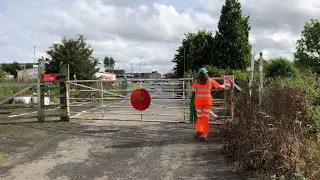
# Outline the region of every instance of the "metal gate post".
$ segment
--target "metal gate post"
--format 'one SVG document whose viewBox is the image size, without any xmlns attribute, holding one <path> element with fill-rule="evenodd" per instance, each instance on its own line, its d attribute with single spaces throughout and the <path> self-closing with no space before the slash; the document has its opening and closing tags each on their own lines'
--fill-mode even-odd
<svg viewBox="0 0 320 180">
<path fill-rule="evenodd" d="M 104 105 L 104 94 L 103 90 L 104 90 L 103 86 L 103 82 L 101 81 L 100 81 L 101 95 L 101 107 L 102 119 L 104 116 L 104 109 L 103 111 Z"/>
<path fill-rule="evenodd" d="M 185 80 L 183 80 L 183 103 L 185 106 Z"/>
</svg>

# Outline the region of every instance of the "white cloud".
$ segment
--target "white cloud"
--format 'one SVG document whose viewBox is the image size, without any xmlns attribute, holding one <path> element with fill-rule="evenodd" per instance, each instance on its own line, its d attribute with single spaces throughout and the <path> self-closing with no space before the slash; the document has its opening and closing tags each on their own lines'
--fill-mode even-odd
<svg viewBox="0 0 320 180">
<path fill-rule="evenodd" d="M 205 29 L 213 31 L 217 30 L 217 24 L 224 1 L 218 0 L 178 0 L 173 2 L 166 0 L 156 0 L 152 1 L 140 0 L 48 0 L 44 1 L 38 0 L 26 0 L 26 2 L 19 0 L 5 0 L 0 9 L 0 20 L 3 25 L 0 29 L 0 51 L 2 55 L 0 62 L 6 62 L 15 60 L 21 62 L 33 62 L 33 46 L 36 46 L 36 57 L 43 56 L 50 45 L 60 41 L 62 36 L 73 37 L 82 33 L 95 50 L 95 54 L 102 60 L 104 56 L 113 56 L 116 61 L 116 67 L 123 68 L 130 72 L 132 62 L 134 71 L 139 71 L 139 57 L 144 57 L 141 61 L 143 71 L 149 71 L 155 69 L 161 72 L 165 69 L 170 71 L 174 65 L 171 61 L 186 32 L 195 32 L 199 29 Z M 266 57 L 283 56 L 291 58 L 295 47 L 295 42 L 299 36 L 305 22 L 312 18 L 320 17 L 320 1 L 314 0 L 299 1 L 295 0 L 291 1 L 285 0 L 280 2 L 273 0 L 265 1 L 241 0 L 244 13 L 250 15 L 250 22 L 252 29 L 250 36 L 250 41 L 255 52 L 263 51 Z"/>
</svg>

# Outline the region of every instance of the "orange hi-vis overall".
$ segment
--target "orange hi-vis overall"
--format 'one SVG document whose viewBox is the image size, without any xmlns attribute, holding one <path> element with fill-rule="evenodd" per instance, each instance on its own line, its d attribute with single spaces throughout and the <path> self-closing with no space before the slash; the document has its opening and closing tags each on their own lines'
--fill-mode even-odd
<svg viewBox="0 0 320 180">
<path fill-rule="evenodd" d="M 213 88 L 218 89 L 220 86 L 219 82 L 218 84 L 214 79 L 209 78 L 206 84 L 203 85 L 196 81 L 193 84 L 192 89 L 196 89 L 194 102 L 196 110 L 197 117 L 196 126 L 196 132 L 202 132 L 202 137 L 206 139 L 209 131 L 209 118 L 212 105 L 211 89 Z"/>
</svg>

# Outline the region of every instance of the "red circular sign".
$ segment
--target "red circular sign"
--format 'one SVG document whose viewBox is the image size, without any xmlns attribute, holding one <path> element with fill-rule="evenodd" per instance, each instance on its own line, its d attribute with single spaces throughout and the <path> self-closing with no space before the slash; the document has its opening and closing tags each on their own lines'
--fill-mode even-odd
<svg viewBox="0 0 320 180">
<path fill-rule="evenodd" d="M 142 111 L 148 108 L 151 102 L 150 94 L 144 89 L 137 89 L 133 91 L 130 98 L 132 106 L 137 110 Z"/>
</svg>

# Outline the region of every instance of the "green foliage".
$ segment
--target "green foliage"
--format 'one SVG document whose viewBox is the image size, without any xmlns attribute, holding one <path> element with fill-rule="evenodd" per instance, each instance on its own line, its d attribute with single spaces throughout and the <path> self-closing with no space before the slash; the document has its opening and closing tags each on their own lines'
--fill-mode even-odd
<svg viewBox="0 0 320 180">
<path fill-rule="evenodd" d="M 300 77 L 300 73 L 298 69 L 294 66 L 294 64 L 285 58 L 281 57 L 277 58 L 271 59 L 266 69 L 266 76 L 267 78 L 280 77 L 291 77 L 296 78 Z"/>
<path fill-rule="evenodd" d="M 192 70 L 197 70 L 201 68 L 205 65 L 214 64 L 213 50 L 214 48 L 214 38 L 211 32 L 207 32 L 202 30 L 199 30 L 198 32 L 191 37 L 190 45 L 189 49 L 188 62 L 190 63 L 187 70 L 191 69 Z"/>
<path fill-rule="evenodd" d="M 114 71 L 115 61 L 112 57 L 105 57 L 103 62 L 104 62 L 105 73 L 106 72 Z"/>
<path fill-rule="evenodd" d="M 77 39 L 67 39 L 66 37 L 62 38 L 61 43 L 53 44 L 47 52 L 51 59 L 46 59 L 46 73 L 59 73 L 60 69 L 60 64 L 69 64 L 70 70 L 70 77 L 72 78 L 76 74 L 77 79 L 81 80 L 85 80 L 92 79 L 95 73 L 99 71 L 99 69 L 95 67 L 99 64 L 99 60 L 92 55 L 93 51 L 90 45 L 86 43 L 82 35 Z"/>
<path fill-rule="evenodd" d="M 184 71 L 194 70 L 199 71 L 197 70 L 206 65 L 215 66 L 220 69 L 224 69 L 228 67 L 231 69 L 246 69 L 251 59 L 251 47 L 249 43 L 249 33 L 250 29 L 249 24 L 249 17 L 245 16 L 243 17 L 240 3 L 236 0 L 226 0 L 226 4 L 222 7 L 220 20 L 218 26 L 219 32 L 216 32 L 215 38 L 211 31 L 209 32 L 200 29 L 197 33 L 188 33 L 182 42 L 182 46 L 179 47 L 172 61 L 177 65 L 173 68 L 177 77 L 184 77 Z"/>
<path fill-rule="evenodd" d="M 249 33 L 250 29 L 249 22 L 249 16 L 243 16 L 240 2 L 237 0 L 226 0 L 222 8 L 221 13 L 220 19 L 218 25 L 218 30 L 220 30 L 216 33 L 215 44 L 215 59 L 217 59 L 216 66 L 223 69 L 228 67 L 228 66 L 232 69 L 246 69 L 249 64 L 251 57 L 251 46 L 249 43 Z"/>
<path fill-rule="evenodd" d="M 7 64 L 3 64 L 1 68 L 2 70 L 12 75 L 14 75 L 15 79 L 17 76 L 17 72 L 18 70 L 22 70 L 23 69 L 18 62 L 14 61 L 13 63 Z"/>
<path fill-rule="evenodd" d="M 225 74 L 225 70 L 223 69 L 218 69 L 217 67 L 213 66 L 207 66 L 209 65 L 205 66 L 205 67 L 208 71 L 208 75 L 211 77 L 221 77 Z"/>
<path fill-rule="evenodd" d="M 247 80 L 248 76 L 248 73 L 246 71 L 242 70 L 230 70 L 230 73 L 227 73 L 228 69 L 218 69 L 217 67 L 213 66 L 205 66 L 205 67 L 208 71 L 209 76 L 212 77 L 223 77 L 225 75 L 234 75 L 235 77 L 236 82 L 238 80 Z"/>
<path fill-rule="evenodd" d="M 297 45 L 295 55 L 294 53 L 295 59 L 295 65 L 300 68 L 302 69 L 306 68 L 310 68 L 315 72 L 320 73 L 320 46 L 319 42 L 320 36 L 320 20 L 312 19 L 310 20 L 312 21 L 306 23 L 302 32 L 301 37 L 297 42 Z"/>
<path fill-rule="evenodd" d="M 182 41 L 182 46 L 178 48 L 177 53 L 172 61 L 173 62 L 177 64 L 174 68 L 175 73 L 177 77 L 183 77 L 184 75 L 184 71 L 186 72 L 196 70 L 196 71 L 205 65 L 211 64 L 214 63 L 213 51 L 214 47 L 214 38 L 212 34 L 212 32 L 202 31 L 204 30 L 200 30 L 196 33 L 190 33 L 186 34 L 186 38 Z"/>
<path fill-rule="evenodd" d="M 234 75 L 237 82 L 237 80 L 247 80 L 248 78 L 248 72 L 247 72 L 243 70 L 232 70 L 232 75 Z"/>
<path fill-rule="evenodd" d="M 33 65 L 29 63 L 27 64 L 26 65 L 26 69 L 34 68 L 33 67 Z"/>
</svg>

